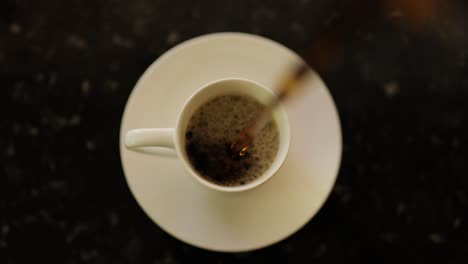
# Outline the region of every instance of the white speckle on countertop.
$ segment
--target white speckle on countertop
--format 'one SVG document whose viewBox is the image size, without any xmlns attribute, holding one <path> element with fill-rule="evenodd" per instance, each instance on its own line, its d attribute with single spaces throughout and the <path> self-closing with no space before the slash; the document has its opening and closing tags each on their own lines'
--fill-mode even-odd
<svg viewBox="0 0 468 264">
<path fill-rule="evenodd" d="M 41 126 L 45 126 L 49 124 L 50 124 L 50 120 L 49 115 L 51 114 L 46 113 L 48 114 L 42 114 L 39 123 L 40 121 Z"/>
<path fill-rule="evenodd" d="M 462 222 L 462 218 L 460 217 L 456 217 L 453 222 L 453 228 L 456 229 L 457 229 L 461 226 Z"/>
<path fill-rule="evenodd" d="M 456 192 L 457 199 L 464 205 L 468 203 L 468 200 L 465 193 L 463 192 L 465 191 L 459 190 Z"/>
<path fill-rule="evenodd" d="M 342 185 L 336 185 L 333 190 L 338 196 L 340 200 L 340 203 L 344 205 L 350 202 L 352 198 L 352 195 L 350 189 L 349 191 L 349 187 Z"/>
<path fill-rule="evenodd" d="M 55 172 L 56 168 L 56 166 L 54 162 L 52 161 L 51 160 L 48 164 L 49 169 L 51 172 Z"/>
<path fill-rule="evenodd" d="M 117 90 L 119 88 L 120 84 L 115 80 L 106 80 L 104 86 L 105 84 L 105 87 L 109 89 L 109 90 L 113 92 Z"/>
<path fill-rule="evenodd" d="M 199 19 L 201 16 L 200 11 L 197 9 L 192 9 L 191 12 L 191 17 L 195 19 Z"/>
<path fill-rule="evenodd" d="M 10 231 L 10 226 L 8 224 L 4 224 L 1 229 L 2 234 L 3 236 L 7 235 Z"/>
<path fill-rule="evenodd" d="M 114 212 L 110 212 L 108 216 L 109 220 L 109 223 L 111 227 L 114 227 L 118 225 L 119 221 L 119 216 Z"/>
<path fill-rule="evenodd" d="M 445 238 L 444 237 L 441 233 L 435 232 L 430 234 L 429 233 L 428 239 L 434 243 L 435 244 L 439 244 L 445 242 Z"/>
<path fill-rule="evenodd" d="M 31 51 L 36 54 L 41 54 L 43 53 L 43 49 L 42 47 L 37 45 L 33 45 L 32 47 L 31 45 Z"/>
<path fill-rule="evenodd" d="M 403 12 L 400 10 L 396 10 L 396 9 L 391 11 L 387 14 L 387 18 L 391 18 L 389 19 L 395 18 L 399 18 L 403 17 Z"/>
<path fill-rule="evenodd" d="M 325 243 L 321 243 L 318 248 L 313 252 L 315 253 L 313 253 L 315 257 L 320 257 L 322 256 L 326 253 L 327 249 L 327 245 Z"/>
<path fill-rule="evenodd" d="M 67 37 L 67 41 L 69 45 L 75 48 L 82 49 L 87 47 L 88 45 L 86 40 L 80 36 L 78 35 L 72 34 Z"/>
<path fill-rule="evenodd" d="M 99 256 L 98 251 L 94 249 L 90 250 L 84 250 L 80 252 L 80 256 L 82 260 L 86 262 L 98 256 Z"/>
<path fill-rule="evenodd" d="M 365 39 L 363 40 L 370 41 L 371 41 L 375 39 L 375 37 L 372 33 L 369 33 L 365 34 L 363 38 Z"/>
<path fill-rule="evenodd" d="M 123 37 L 117 33 L 112 36 L 112 43 L 116 46 L 118 46 L 126 48 L 132 48 L 134 45 L 133 40 L 129 38 Z"/>
<path fill-rule="evenodd" d="M 66 226 L 66 223 L 63 221 L 59 221 L 58 224 L 59 229 L 64 230 Z"/>
<path fill-rule="evenodd" d="M 282 247 L 283 251 L 287 254 L 292 254 L 295 250 L 294 245 L 291 243 L 285 243 Z"/>
<path fill-rule="evenodd" d="M 65 182 L 62 180 L 52 180 L 54 181 L 50 181 L 48 185 L 49 185 L 50 189 L 57 191 L 63 190 L 65 187 Z"/>
<path fill-rule="evenodd" d="M 294 33 L 300 33 L 300 34 L 305 32 L 304 29 L 304 27 L 300 24 L 295 22 L 290 25 L 291 32 L 292 31 Z"/>
<path fill-rule="evenodd" d="M 167 44 L 172 46 L 173 45 L 177 43 L 179 41 L 180 37 L 179 33 L 176 31 L 172 31 L 167 35 L 166 42 Z"/>
<path fill-rule="evenodd" d="M 23 220 L 23 221 L 26 225 L 27 224 L 33 223 L 37 221 L 38 219 L 38 217 L 34 215 L 30 215 L 26 216 Z"/>
<path fill-rule="evenodd" d="M 68 121 L 68 125 L 74 127 L 72 126 L 76 126 L 80 124 L 81 120 L 81 117 L 82 116 L 74 114 L 76 115 L 72 115 L 71 117 Z"/>
<path fill-rule="evenodd" d="M 21 125 L 17 123 L 14 123 L 12 126 L 12 131 L 14 134 L 18 134 L 19 133 L 21 129 Z"/>
<path fill-rule="evenodd" d="M 87 140 L 85 142 L 85 148 L 90 151 L 94 150 L 95 148 L 95 143 L 93 141 Z"/>
<path fill-rule="evenodd" d="M 405 34 L 403 34 L 400 36 L 401 42 L 402 44 L 407 45 L 408 45 L 410 41 L 409 37 Z"/>
<path fill-rule="evenodd" d="M 385 95 L 386 95 L 391 98 L 398 94 L 400 91 L 400 86 L 397 81 L 392 81 L 390 82 L 389 82 L 384 85 L 384 89 Z"/>
<path fill-rule="evenodd" d="M 379 236 L 381 239 L 389 243 L 391 243 L 397 239 L 398 235 L 396 233 L 388 232 L 383 232 L 385 233 L 381 233 Z"/>
<path fill-rule="evenodd" d="M 55 120 L 57 125 L 59 128 L 63 128 L 67 123 L 67 119 L 65 117 L 61 116 L 56 116 Z"/>
<path fill-rule="evenodd" d="M 44 74 L 42 73 L 38 73 L 35 78 L 36 81 L 41 82 L 44 80 Z"/>
<path fill-rule="evenodd" d="M 455 137 L 453 138 L 451 143 L 453 148 L 455 148 L 455 149 L 459 147 L 460 143 L 460 141 L 458 137 Z"/>
<path fill-rule="evenodd" d="M 26 33 L 25 31 L 25 38 L 27 39 L 31 39 L 35 37 L 39 33 L 31 31 L 27 31 Z"/>
<path fill-rule="evenodd" d="M 15 35 L 19 35 L 20 34 L 22 30 L 20 25 L 17 23 L 11 23 L 9 26 L 9 30 L 11 34 Z"/>
<path fill-rule="evenodd" d="M 89 94 L 91 91 L 91 85 L 89 80 L 83 80 L 81 86 L 81 90 L 84 95 L 89 95 Z"/>
<path fill-rule="evenodd" d="M 333 23 L 333 21 L 340 17 L 341 15 L 341 13 L 339 12 L 336 12 L 332 13 L 329 17 L 325 19 L 325 25 L 329 25 Z"/>
<path fill-rule="evenodd" d="M 81 233 L 87 230 L 88 230 L 88 226 L 84 224 L 79 224 L 74 227 L 68 233 L 65 238 L 65 242 L 68 244 L 69 244 Z"/>
<path fill-rule="evenodd" d="M 56 52 L 56 48 L 53 48 L 49 49 L 46 53 L 45 58 L 48 60 L 52 58 L 54 56 Z"/>
<path fill-rule="evenodd" d="M 430 140 L 432 145 L 436 145 L 440 144 L 440 140 L 438 136 L 436 135 L 431 135 Z"/>
<path fill-rule="evenodd" d="M 36 127 L 33 126 L 29 128 L 29 133 L 30 135 L 35 137 L 36 136 L 39 134 L 39 129 Z"/>
<path fill-rule="evenodd" d="M 14 157 L 16 150 L 15 152 L 15 148 L 13 144 L 9 144 L 6 149 L 5 152 L 6 156 L 9 157 Z"/>
<path fill-rule="evenodd" d="M 145 29 L 146 23 L 144 19 L 142 18 L 135 18 L 135 20 L 133 22 L 133 31 L 136 35 L 141 36 L 143 36 L 144 35 L 146 31 Z"/>
<path fill-rule="evenodd" d="M 400 214 L 401 216 L 402 212 L 403 214 L 406 208 L 406 205 L 404 203 L 401 202 L 397 205 L 396 212 L 399 216 Z"/>
<path fill-rule="evenodd" d="M 24 93 L 24 82 L 21 81 L 16 83 L 15 84 L 13 88 L 12 94 L 12 98 L 16 100 L 20 100 L 23 97 Z"/>
<path fill-rule="evenodd" d="M 50 87 L 55 85 L 57 80 L 57 74 L 56 72 L 52 72 L 49 77 L 49 81 L 48 83 Z"/>
<path fill-rule="evenodd" d="M 167 264 L 175 264 L 176 262 L 173 256 L 173 253 L 170 251 L 166 251 L 166 252 L 162 260 L 162 263 Z"/>
<path fill-rule="evenodd" d="M 31 197 L 35 198 L 36 197 L 39 195 L 39 190 L 34 188 L 32 189 L 31 189 L 30 193 Z"/>
<path fill-rule="evenodd" d="M 277 14 L 272 10 L 268 8 L 261 7 L 254 11 L 254 17 L 259 18 L 265 18 L 271 20 L 275 19 L 277 16 Z"/>
<path fill-rule="evenodd" d="M 40 124 L 43 126 L 45 126 L 49 124 L 50 122 L 49 115 L 51 114 L 47 113 L 46 114 L 42 114 L 40 120 Z"/>
<path fill-rule="evenodd" d="M 393 81 L 386 83 L 384 86 L 384 91 L 386 95 L 386 96 L 391 98 L 398 94 L 400 89 L 399 84 L 397 81 Z"/>
</svg>

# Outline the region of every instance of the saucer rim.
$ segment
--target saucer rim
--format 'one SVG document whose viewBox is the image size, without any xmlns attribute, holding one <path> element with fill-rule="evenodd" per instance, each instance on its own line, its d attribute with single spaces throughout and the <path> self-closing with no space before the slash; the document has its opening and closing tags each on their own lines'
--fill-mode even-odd
<svg viewBox="0 0 468 264">
<path fill-rule="evenodd" d="M 248 247 L 232 249 L 224 247 L 206 246 L 195 241 L 189 241 L 170 231 L 158 222 L 151 214 L 147 213 L 145 207 L 142 206 L 140 200 L 131 187 L 127 176 L 123 154 L 125 148 L 122 144 L 122 136 L 125 122 L 124 118 L 129 110 L 129 103 L 136 94 L 138 89 L 153 72 L 159 64 L 163 64 L 167 60 L 174 54 L 200 42 L 212 39 L 217 39 L 233 37 L 261 40 L 288 52 L 298 60 L 303 61 L 301 57 L 295 52 L 282 44 L 262 36 L 241 32 L 217 32 L 198 36 L 184 41 L 171 48 L 165 52 L 148 66 L 133 87 L 131 92 L 128 97 L 122 116 L 119 137 L 119 149 L 121 164 L 127 185 L 131 193 L 138 205 L 143 211 L 149 219 L 165 232 L 178 240 L 195 247 L 205 250 L 216 252 L 237 253 L 254 251 L 262 249 L 278 243 L 290 237 L 296 233 L 312 220 L 315 215 L 321 210 L 330 195 L 337 180 L 342 161 L 343 149 L 343 136 L 340 116 L 335 102 L 328 88 L 319 76 L 319 81 L 324 88 L 324 93 L 328 96 L 332 106 L 333 113 L 336 118 L 336 125 L 338 134 L 338 138 L 337 147 L 338 145 L 336 164 L 331 173 L 333 177 L 332 183 L 318 204 L 320 204 L 316 210 L 311 210 L 307 217 L 304 218 L 304 222 L 298 225 L 281 237 L 255 247 Z M 210 189 L 206 186 L 203 187 L 209 190 L 214 191 Z M 241 194 L 244 192 L 238 192 Z"/>
</svg>

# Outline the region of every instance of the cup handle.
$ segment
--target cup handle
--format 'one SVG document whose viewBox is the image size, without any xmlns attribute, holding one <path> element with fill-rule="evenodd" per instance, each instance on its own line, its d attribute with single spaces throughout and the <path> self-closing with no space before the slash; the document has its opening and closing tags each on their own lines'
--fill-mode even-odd
<svg viewBox="0 0 468 264">
<path fill-rule="evenodd" d="M 139 150 L 139 148 L 150 147 L 158 147 L 167 148 L 171 152 L 175 153 L 174 136 L 174 128 L 143 128 L 141 129 L 136 129 L 130 130 L 126 133 L 125 140 L 125 148 L 133 150 Z"/>
</svg>

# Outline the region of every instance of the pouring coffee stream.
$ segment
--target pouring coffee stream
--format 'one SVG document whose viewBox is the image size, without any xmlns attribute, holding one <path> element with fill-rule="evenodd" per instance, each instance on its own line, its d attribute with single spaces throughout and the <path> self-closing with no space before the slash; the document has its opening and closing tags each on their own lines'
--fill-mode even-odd
<svg viewBox="0 0 468 264">
<path fill-rule="evenodd" d="M 238 138 L 231 145 L 230 149 L 231 155 L 235 158 L 244 156 L 253 144 L 256 135 L 271 118 L 273 111 L 279 104 L 287 99 L 293 94 L 298 94 L 299 83 L 312 71 L 311 67 L 320 74 L 332 68 L 341 57 L 343 51 L 344 43 L 348 40 L 355 29 L 371 19 L 375 14 L 369 10 L 375 9 L 374 0 L 365 0 L 357 1 L 367 3 L 364 7 L 345 0 L 342 3 L 343 12 L 329 24 L 315 39 L 302 55 L 305 61 L 293 67 L 284 77 L 280 82 L 278 86 L 278 93 L 276 97 L 266 105 L 264 109 L 255 116 L 244 129 L 240 132 Z"/>
<path fill-rule="evenodd" d="M 286 76 L 281 83 L 279 93 L 260 111 L 240 133 L 236 141 L 232 143 L 230 149 L 233 156 L 242 157 L 249 149 L 251 147 L 256 136 L 271 118 L 273 112 L 278 105 L 284 100 L 291 95 L 298 86 L 297 83 L 302 80 L 309 70 L 308 66 L 304 63 L 298 65 L 292 70 L 290 75 Z"/>
<path fill-rule="evenodd" d="M 273 112 L 278 105 L 292 95 L 298 93 L 299 84 L 309 72 L 312 72 L 311 67 L 319 74 L 323 74 L 333 68 L 344 56 L 345 48 L 352 40 L 356 32 L 378 25 L 378 22 L 393 12 L 399 12 L 402 19 L 398 23 L 408 29 L 418 31 L 429 22 L 431 17 L 436 13 L 439 0 L 343 0 L 339 2 L 339 12 L 333 15 L 326 24 L 324 30 L 318 34 L 303 54 L 304 62 L 292 68 L 292 69 L 278 85 L 278 93 L 276 97 L 266 105 L 264 109 L 258 113 L 240 133 L 237 139 L 230 145 L 230 153 L 235 159 L 244 156 L 252 146 L 255 138 L 258 133 L 271 118 Z"/>
<path fill-rule="evenodd" d="M 307 47 L 302 55 L 305 61 L 293 67 L 286 75 L 279 84 L 277 97 L 267 104 L 263 110 L 254 117 L 250 123 L 240 132 L 236 141 L 231 144 L 230 150 L 233 157 L 243 157 L 252 145 L 256 135 L 270 119 L 275 107 L 292 95 L 293 91 L 297 94 L 298 85 L 312 68 L 320 74 L 332 68 L 342 56 L 344 44 L 356 29 L 370 20 L 375 16 L 374 12 L 370 12 L 376 8 L 374 0 L 365 0 L 355 1 L 360 3 L 343 0 L 341 8 L 342 12 L 338 17 L 334 18 L 314 40 L 311 45 Z"/>
</svg>

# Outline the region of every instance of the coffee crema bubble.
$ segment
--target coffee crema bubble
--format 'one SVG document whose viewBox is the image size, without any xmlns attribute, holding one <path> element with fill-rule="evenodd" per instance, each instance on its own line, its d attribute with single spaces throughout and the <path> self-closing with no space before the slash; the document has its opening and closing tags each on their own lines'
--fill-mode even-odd
<svg viewBox="0 0 468 264">
<path fill-rule="evenodd" d="M 237 138 L 242 129 L 246 127 L 249 123 L 264 106 L 253 97 L 245 95 L 222 95 L 208 101 L 195 111 L 188 123 L 185 138 L 186 153 L 194 169 L 203 177 L 209 181 L 219 185 L 228 186 L 238 186 L 250 183 L 263 174 L 271 165 L 276 156 L 279 146 L 279 131 L 275 122 L 271 119 L 258 134 L 248 152 L 242 157 L 233 157 L 230 151 L 230 146 Z"/>
</svg>

